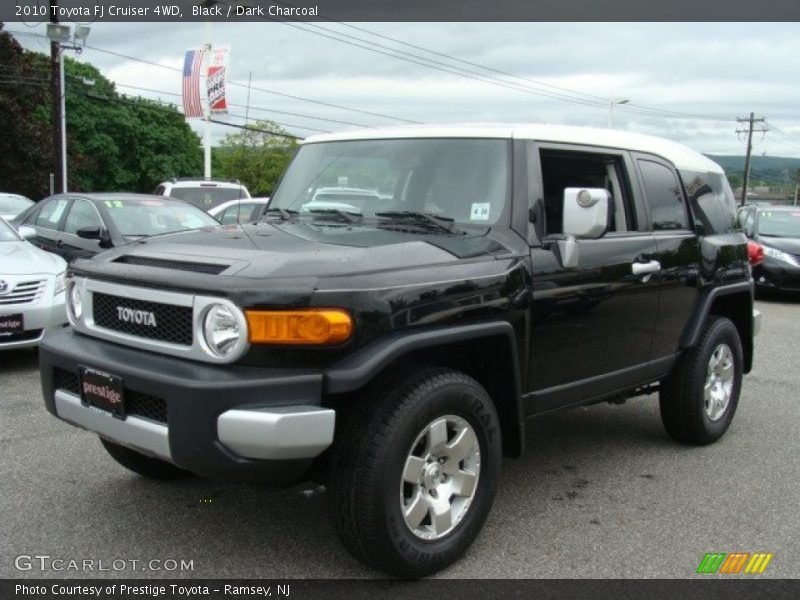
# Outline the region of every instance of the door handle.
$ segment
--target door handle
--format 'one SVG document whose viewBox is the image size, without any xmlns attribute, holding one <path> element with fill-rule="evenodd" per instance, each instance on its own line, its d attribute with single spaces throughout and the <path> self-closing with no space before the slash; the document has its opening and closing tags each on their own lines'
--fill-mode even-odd
<svg viewBox="0 0 800 600">
<path fill-rule="evenodd" d="M 632 273 L 635 275 L 641 275 L 655 273 L 661 271 L 661 265 L 659 261 L 653 260 L 652 261 L 641 263 L 643 262 L 636 262 L 632 263 Z"/>
</svg>

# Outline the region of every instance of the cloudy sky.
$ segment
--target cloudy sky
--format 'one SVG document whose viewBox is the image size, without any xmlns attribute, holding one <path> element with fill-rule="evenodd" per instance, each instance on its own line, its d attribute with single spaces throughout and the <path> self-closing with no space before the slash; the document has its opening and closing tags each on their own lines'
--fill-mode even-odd
<svg viewBox="0 0 800 600">
<path fill-rule="evenodd" d="M 212 25 L 212 41 L 232 44 L 228 94 L 232 106 L 230 123 L 244 123 L 248 79 L 252 73 L 249 120 L 268 118 L 284 124 L 288 130 L 303 137 L 319 130 L 334 131 L 359 126 L 395 125 L 402 119 L 421 122 L 508 121 L 607 126 L 609 98 L 627 98 L 631 103 L 614 108 L 614 127 L 672 138 L 707 153 L 744 154 L 744 139 L 736 134 L 736 119 L 752 112 L 766 117 L 773 131 L 754 137 L 754 153 L 800 157 L 800 24 L 796 23 L 585 23 L 355 23 L 356 29 L 340 24 L 229 23 Z M 201 23 L 94 23 L 88 42 L 93 47 L 156 62 L 158 67 L 87 48 L 80 58 L 98 66 L 122 91 L 178 103 L 181 86 L 180 70 L 184 50 L 203 44 L 204 29 Z M 47 51 L 45 40 L 19 36 L 20 42 L 31 50 Z M 42 34 L 43 28 L 8 22 L 8 30 Z M 269 90 L 352 109 L 347 110 L 273 94 Z M 214 125 L 214 140 L 235 129 Z M 160 93 L 145 92 L 122 85 L 150 88 Z"/>
</svg>

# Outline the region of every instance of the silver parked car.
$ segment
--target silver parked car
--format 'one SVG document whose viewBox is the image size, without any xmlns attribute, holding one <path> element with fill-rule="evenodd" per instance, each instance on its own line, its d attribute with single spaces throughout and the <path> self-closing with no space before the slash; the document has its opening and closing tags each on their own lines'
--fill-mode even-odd
<svg viewBox="0 0 800 600">
<path fill-rule="evenodd" d="M 34 205 L 34 202 L 28 198 L 22 195 L 0 192 L 0 218 L 3 218 L 9 221 Z"/>
<path fill-rule="evenodd" d="M 67 264 L 61 257 L 41 250 L 24 239 L 20 235 L 34 235 L 32 228 L 22 227 L 19 235 L 4 219 L 0 218 L 0 350 L 12 348 L 35 347 L 48 330 L 62 327 L 67 323 L 64 288 Z"/>
</svg>

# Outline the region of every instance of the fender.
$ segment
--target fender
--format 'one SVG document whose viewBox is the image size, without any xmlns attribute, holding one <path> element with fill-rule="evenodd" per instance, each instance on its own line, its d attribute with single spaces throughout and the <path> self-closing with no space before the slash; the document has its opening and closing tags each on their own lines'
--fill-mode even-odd
<svg viewBox="0 0 800 600">
<path fill-rule="evenodd" d="M 701 297 L 693 314 L 682 335 L 680 345 L 681 349 L 693 347 L 699 340 L 705 322 L 716 299 L 733 294 L 749 293 L 750 301 L 745 336 L 741 339 L 745 356 L 744 372 L 748 373 L 752 368 L 753 344 L 753 332 L 752 320 L 754 291 L 752 281 L 743 281 L 737 283 L 714 287 Z"/>
<path fill-rule="evenodd" d="M 438 328 L 393 335 L 372 343 L 325 371 L 324 378 L 324 388 L 326 393 L 335 394 L 352 392 L 362 388 L 391 363 L 416 350 L 433 348 L 459 342 L 476 341 L 492 337 L 500 337 L 507 341 L 513 359 L 511 366 L 513 373 L 513 392 L 515 404 L 512 408 L 518 439 L 512 440 L 513 454 L 518 455 L 524 451 L 525 430 L 518 348 L 515 331 L 511 323 L 504 321 L 496 321 Z"/>
</svg>

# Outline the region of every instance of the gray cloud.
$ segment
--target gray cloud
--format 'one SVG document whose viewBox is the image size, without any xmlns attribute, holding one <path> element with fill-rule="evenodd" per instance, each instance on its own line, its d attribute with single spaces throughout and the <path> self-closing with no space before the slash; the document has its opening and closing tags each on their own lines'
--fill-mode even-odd
<svg viewBox="0 0 800 600">
<path fill-rule="evenodd" d="M 797 58 L 800 54 L 800 25 L 796 23 L 366 23 L 357 26 L 414 44 L 535 80 L 603 97 L 622 96 L 637 104 L 672 111 L 732 118 L 756 111 L 788 134 L 772 132 L 754 146 L 757 153 L 800 156 L 800 80 L 797 76 Z M 213 25 L 213 40 L 233 44 L 230 80 L 246 81 L 251 70 L 254 86 L 424 122 L 483 121 L 528 121 L 605 126 L 608 109 L 583 106 L 459 77 L 379 54 L 279 23 L 234 23 Z M 173 66 L 180 66 L 183 50 L 203 43 L 203 25 L 198 23 L 94 23 L 88 43 L 101 48 Z M 628 113 L 621 107 L 615 110 L 615 126 L 676 139 L 705 152 L 742 153 L 745 145 L 735 135 L 736 123 L 694 119 L 672 119 Z M 293 125 L 335 130 L 346 126 L 256 110 L 274 109 L 372 125 L 393 123 L 387 120 L 301 102 L 253 90 L 251 118 L 269 118 Z M 180 74 L 87 49 L 80 59 L 90 61 L 117 82 L 179 93 Z M 353 44 L 365 44 L 359 38 L 419 55 L 425 53 L 336 24 L 320 23 Z M 228 86 L 231 101 L 245 104 L 247 89 Z M 471 70 L 475 68 L 426 53 L 429 58 Z M 29 49 L 42 50 L 43 46 L 33 39 L 19 38 Z M 215 140 L 231 130 L 214 126 Z M 289 128 L 302 135 L 313 133 L 305 129 Z M 515 85 L 539 86 L 516 80 Z M 18 24 L 9 29 L 28 31 Z M 307 24 L 299 27 L 320 32 Z"/>
</svg>

